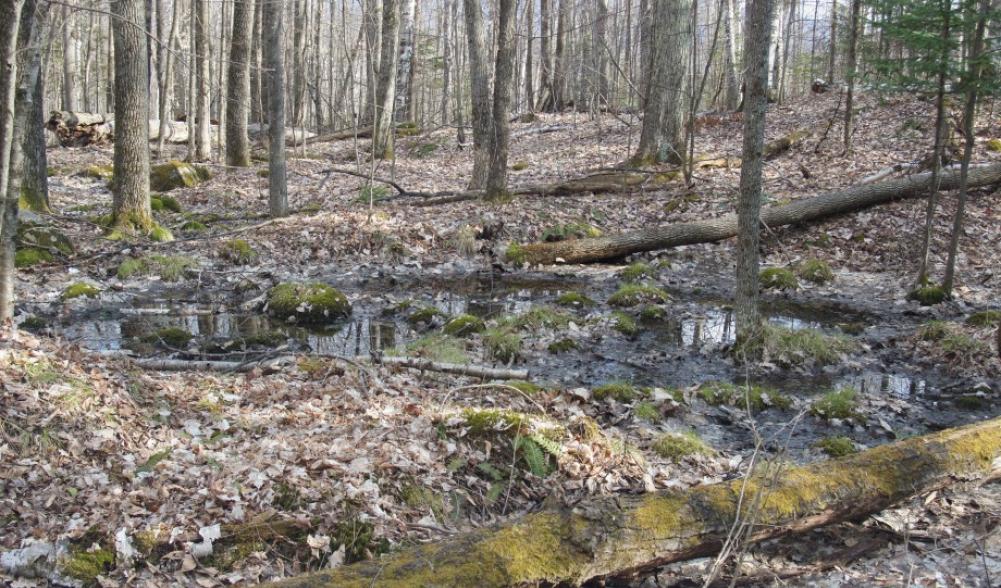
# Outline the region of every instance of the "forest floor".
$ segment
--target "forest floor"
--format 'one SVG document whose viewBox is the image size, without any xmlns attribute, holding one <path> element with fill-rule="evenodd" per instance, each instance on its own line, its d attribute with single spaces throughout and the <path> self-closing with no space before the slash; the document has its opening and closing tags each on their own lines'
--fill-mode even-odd
<svg viewBox="0 0 1001 588">
<path fill-rule="evenodd" d="M 640 255 L 616 265 L 513 267 L 502 260 L 506 246 L 575 232 L 618 231 L 723 215 L 734 208 L 740 169 L 697 169 L 694 185 L 631 193 L 520 197 L 499 205 L 470 201 L 430 206 L 328 169 L 372 170 L 364 160 L 368 141 L 347 140 L 300 147 L 288 170 L 292 216 L 269 222 L 264 161 L 247 170 L 210 166 L 213 178 L 195 187 L 170 191 L 181 210 L 156 213 L 178 239 L 169 243 L 108 241 L 98 219 L 110 211 L 110 190 L 87 169 L 111 164 L 111 146 L 49 150 L 52 216 L 44 219 L 71 238 L 76 252 L 18 272 L 18 319 L 29 330 L 0 339 L 0 552 L 33 544 L 67 548 L 72 554 L 62 574 L 107 585 L 221 585 L 270 579 L 351 561 L 590 495 L 688 486 L 740 476 L 757 448 L 770 459 L 802 463 L 1000 414 L 1001 363 L 993 346 L 1001 284 L 1001 207 L 990 189 L 970 194 L 955 299 L 927 308 L 907 299 L 915 274 L 926 200 L 905 200 L 810 225 L 768 229 L 763 236 L 763 264 L 803 274 L 804 261 L 821 260 L 834 279 L 764 293 L 770 325 L 820 336 L 777 350 L 759 365 L 739 366 L 731 358 L 734 239 Z M 750 549 L 742 561 L 743 584 L 989 586 L 1001 576 L 1001 485 L 957 486 L 863 520 Z M 894 164 L 920 161 L 931 146 L 932 105 L 917 98 L 862 96 L 852 156 L 842 155 L 838 121 L 824 135 L 839 97 L 823 94 L 770 109 L 768 138 L 807 128 L 812 136 L 765 166 L 767 202 L 781 203 L 854 184 Z M 511 186 L 571 178 L 627 160 L 638 136 L 638 120 L 566 114 L 513 125 Z M 456 143 L 454 128 L 400 138 L 397 161 L 374 170 L 413 191 L 462 190 L 471 168 L 470 153 Z M 354 308 L 351 318 L 321 330 L 271 320 L 263 309 L 268 289 L 287 281 L 321 281 L 343 290 Z M 531 386 L 374 365 L 367 359 L 391 354 L 528 370 Z M 151 371 L 139 368 L 124 352 L 140 357 L 247 361 L 295 354 L 295 361 L 239 373 Z M 728 116 L 701 118 L 695 153 L 739 156 L 741 121 Z M 566 428 L 557 448 L 508 437 L 510 410 L 552 420 Z M 711 560 L 695 560 L 620 585 L 699 586 Z M 936 215 L 932 265 L 940 276 L 956 200 L 949 194 Z M 1001 134 L 1001 116 L 979 120 L 974 162 L 1001 161 L 986 143 Z M 452 318 L 467 314 L 481 318 L 488 331 L 448 336 L 441 331 Z M 617 305 L 612 295 L 628 282 L 647 288 L 641 305 Z M 83 282 L 99 291 L 66 300 L 67 287 Z M 149 272 L 122 270 L 135 259 L 155 260 Z"/>
</svg>

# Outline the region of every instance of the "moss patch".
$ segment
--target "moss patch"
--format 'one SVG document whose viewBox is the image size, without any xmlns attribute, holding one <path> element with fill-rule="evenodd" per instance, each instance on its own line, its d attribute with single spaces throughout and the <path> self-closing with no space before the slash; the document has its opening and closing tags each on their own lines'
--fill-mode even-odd
<svg viewBox="0 0 1001 588">
<path fill-rule="evenodd" d="M 164 192 L 179 188 L 191 188 L 211 178 L 211 174 L 206 167 L 175 160 L 152 166 L 150 173 L 150 189 L 157 192 Z"/>
<path fill-rule="evenodd" d="M 70 556 L 61 566 L 62 573 L 88 586 L 96 584 L 98 576 L 106 573 L 114 568 L 116 559 L 113 551 L 104 548 L 91 551 L 81 550 L 72 552 Z"/>
<path fill-rule="evenodd" d="M 846 456 L 858 452 L 855 444 L 850 438 L 842 436 L 836 436 L 832 437 L 827 437 L 815 442 L 814 447 L 818 448 L 829 456 L 834 458 Z"/>
<path fill-rule="evenodd" d="M 833 419 L 851 419 L 856 417 L 857 413 L 856 409 L 857 405 L 856 391 L 850 388 L 840 388 L 826 393 L 814 402 L 811 408 L 811 413 L 817 416 L 828 420 Z"/>
<path fill-rule="evenodd" d="M 556 300 L 556 304 L 563 306 L 584 308 L 592 306 L 596 303 L 586 296 L 579 292 L 573 291 L 562 293 Z"/>
<path fill-rule="evenodd" d="M 119 279 L 128 279 L 133 277 L 150 276 L 159 276 L 163 281 L 170 282 L 178 281 L 184 278 L 186 273 L 196 268 L 199 264 L 194 259 L 183 256 L 152 255 L 140 258 L 131 258 L 122 262 L 116 272 Z"/>
<path fill-rule="evenodd" d="M 462 314 L 446 322 L 443 328 L 444 333 L 451 336 L 462 337 L 472 334 L 481 332 L 485 330 L 486 326 L 484 322 L 481 318 L 467 314 Z"/>
<path fill-rule="evenodd" d="M 696 395 L 708 404 L 715 406 L 727 405 L 739 408 L 749 408 L 753 412 L 759 412 L 771 406 L 782 409 L 787 409 L 791 407 L 792 403 L 790 399 L 773 389 L 753 384 L 745 386 L 740 386 L 727 382 L 706 382 L 699 386 Z"/>
<path fill-rule="evenodd" d="M 652 277 L 654 274 L 652 269 L 648 264 L 641 262 L 636 262 L 626 267 L 620 274 L 622 279 L 627 282 L 635 282 Z"/>
<path fill-rule="evenodd" d="M 100 292 L 99 289 L 89 284 L 82 282 L 78 282 L 70 285 L 64 290 L 61 296 L 62 301 L 66 301 L 81 297 L 93 298 L 98 296 Z"/>
<path fill-rule="evenodd" d="M 559 354 L 579 349 L 579 346 L 575 340 L 568 338 L 564 338 L 549 344 L 547 347 L 548 351 L 553 354 Z"/>
<path fill-rule="evenodd" d="M 16 250 L 14 262 L 15 268 L 28 268 L 39 264 L 53 261 L 53 255 L 46 250 L 34 248 L 25 248 Z"/>
<path fill-rule="evenodd" d="M 510 168 L 514 171 L 523 171 L 529 168 L 530 164 L 525 161 L 517 161 L 512 164 Z"/>
<path fill-rule="evenodd" d="M 520 358 L 522 353 L 523 343 L 522 337 L 518 334 L 503 328 L 493 328 L 484 332 L 483 339 L 484 347 L 488 358 L 505 364 L 514 362 Z"/>
<path fill-rule="evenodd" d="M 789 290 L 796 290 L 799 286 L 796 275 L 790 270 L 786 268 L 766 268 L 760 272 L 759 279 L 761 287 L 766 289 Z"/>
<path fill-rule="evenodd" d="M 791 366 L 807 364 L 827 365 L 837 362 L 846 354 L 856 349 L 857 345 L 849 337 L 838 334 L 829 335 L 813 329 L 789 329 L 773 325 L 766 325 L 763 330 L 763 350 L 770 360 L 785 366 Z"/>
<path fill-rule="evenodd" d="M 944 321 L 931 321 L 919 327 L 915 336 L 920 341 L 935 343 L 939 352 L 948 357 L 960 360 L 969 360 L 970 358 L 990 354 L 990 346 L 986 343 L 976 339 L 963 332 L 962 326 Z"/>
<path fill-rule="evenodd" d="M 203 223 L 196 220 L 190 220 L 181 225 L 180 230 L 186 232 L 202 232 L 208 230 L 208 226 Z"/>
<path fill-rule="evenodd" d="M 510 263 L 517 265 L 521 265 L 527 262 L 528 255 L 524 247 L 516 243 L 511 243 L 507 248 L 505 252 L 505 260 Z"/>
<path fill-rule="evenodd" d="M 675 462 L 681 461 L 683 458 L 695 455 L 710 455 L 715 452 L 694 432 L 690 431 L 682 433 L 666 433 L 657 439 L 650 448 L 660 456 Z"/>
<path fill-rule="evenodd" d="M 224 242 L 219 249 L 219 255 L 224 259 L 236 265 L 247 265 L 252 263 L 258 259 L 259 255 L 247 241 L 243 239 L 233 239 Z"/>
<path fill-rule="evenodd" d="M 149 335 L 143 338 L 146 342 L 156 344 L 163 345 L 170 348 L 185 348 L 189 342 L 193 339 L 193 335 L 184 329 L 177 327 L 164 327 Z"/>
<path fill-rule="evenodd" d="M 447 319 L 447 314 L 436 307 L 432 306 L 424 306 L 415 309 L 408 315 L 407 320 L 413 327 L 422 326 L 431 326 L 437 321 Z"/>
<path fill-rule="evenodd" d="M 971 315 L 965 320 L 966 324 L 975 327 L 985 328 L 988 327 L 995 327 L 1001 324 L 1001 310 L 984 310 Z"/>
<path fill-rule="evenodd" d="M 469 359 L 463 340 L 446 335 L 436 334 L 423 337 L 404 346 L 390 351 L 390 355 L 403 355 L 428 359 L 439 362 L 460 364 L 468 363 Z"/>
<path fill-rule="evenodd" d="M 574 317 L 561 310 L 544 306 L 533 306 L 530 310 L 516 316 L 503 319 L 499 322 L 501 327 L 508 327 L 521 330 L 556 329 L 566 328 Z"/>
<path fill-rule="evenodd" d="M 602 231 L 596 227 L 587 223 L 570 222 L 572 223 L 559 224 L 547 228 L 542 232 L 541 240 L 545 242 L 554 242 L 587 238 L 596 238 L 602 236 Z"/>
<path fill-rule="evenodd" d="M 279 319 L 306 324 L 323 324 L 330 323 L 350 315 L 351 306 L 346 297 L 338 290 L 325 284 L 313 282 L 314 283 L 282 283 L 270 289 L 267 296 L 267 311 L 269 315 Z"/>
<path fill-rule="evenodd" d="M 15 237 L 15 243 L 18 248 L 36 248 L 63 255 L 71 255 L 75 249 L 70 239 L 61 231 L 51 226 L 30 222 L 19 223 Z"/>
<path fill-rule="evenodd" d="M 797 273 L 800 278 L 816 284 L 823 284 L 833 280 L 834 276 L 833 272 L 830 267 L 825 261 L 816 258 L 812 258 L 804 261 L 797 266 Z"/>
<path fill-rule="evenodd" d="M 1001 152 L 1001 139 L 995 138 L 989 139 L 986 143 L 986 149 L 991 152 Z"/>
<path fill-rule="evenodd" d="M 613 329 L 627 336 L 632 337 L 639 333 L 640 329 L 639 325 L 633 317 L 626 313 L 621 311 L 616 311 L 612 313 L 613 323 Z"/>
<path fill-rule="evenodd" d="M 931 306 L 936 305 L 946 300 L 947 294 L 945 290 L 940 286 L 930 284 L 917 287 L 907 294 L 907 298 L 917 302 L 923 306 Z"/>
<path fill-rule="evenodd" d="M 653 423 L 661 421 L 663 417 L 657 405 L 652 402 L 643 401 L 635 404 L 633 408 L 633 416 L 638 419 Z"/>
<path fill-rule="evenodd" d="M 645 394 L 643 392 L 627 382 L 611 382 L 596 387 L 592 390 L 593 396 L 596 400 L 613 399 L 620 402 L 629 402 Z"/>
<path fill-rule="evenodd" d="M 628 307 L 635 306 L 642 303 L 665 303 L 671 299 L 667 292 L 659 288 L 653 286 L 637 284 L 625 284 L 609 297 L 608 302 L 611 306 Z"/>
</svg>

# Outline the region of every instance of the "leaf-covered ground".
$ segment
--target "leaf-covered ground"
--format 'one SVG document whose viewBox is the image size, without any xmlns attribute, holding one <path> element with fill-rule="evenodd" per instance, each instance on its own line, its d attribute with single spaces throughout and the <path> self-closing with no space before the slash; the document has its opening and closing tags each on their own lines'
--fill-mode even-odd
<svg viewBox="0 0 1001 588">
<path fill-rule="evenodd" d="M 732 210 L 740 169 L 698 169 L 694 186 L 629 194 L 518 198 L 507 204 L 458 203 L 422 208 L 409 198 L 391 198 L 393 189 L 365 188 L 361 179 L 325 171 L 334 166 L 368 172 L 365 140 L 307 145 L 290 164 L 290 194 L 295 216 L 268 222 L 266 163 L 245 171 L 213 167 L 214 178 L 196 187 L 172 191 L 183 211 L 157 213 L 178 239 L 168 244 L 103 240 L 98 217 L 111 209 L 105 181 L 80 174 L 89 166 L 110 164 L 111 147 L 49 150 L 54 217 L 44 219 L 69 235 L 77 251 L 18 273 L 19 321 L 33 314 L 56 326 L 37 337 L 23 332 L 0 341 L 0 550 L 9 552 L 33 542 L 67 547 L 62 574 L 110 585 L 218 585 L 262 580 L 365 557 L 524 512 L 548 501 L 572 502 L 593 494 L 693 485 L 740 474 L 754 443 L 738 399 L 714 407 L 703 376 L 628 390 L 579 381 L 573 370 L 541 386 L 483 385 L 480 381 L 304 355 L 273 374 L 260 369 L 244 374 L 147 372 L 119 357 L 94 355 L 61 338 L 66 320 L 128 306 L 150 293 L 197 293 L 257 312 L 266 290 L 277 282 L 315 278 L 346 288 L 357 308 L 400 302 L 377 293 L 389 281 L 523 272 L 500 262 L 507 243 L 535 241 L 573 225 L 609 232 L 721 215 Z M 824 327 L 858 343 L 828 367 L 764 365 L 751 370 L 772 380 L 811 381 L 854 366 L 893 361 L 930 382 L 921 399 L 880 392 L 805 398 L 764 390 L 755 419 L 774 437 L 768 453 L 781 456 L 780 434 L 799 427 L 811 429 L 811 442 L 789 449 L 792 460 L 817 459 L 937 426 L 996 413 L 1001 367 L 992 343 L 996 322 L 968 320 L 997 306 L 1001 281 L 1001 216 L 992 190 L 971 194 L 955 300 L 928 308 L 905 299 L 916 269 L 925 201 L 907 200 L 813 225 L 767 230 L 763 247 L 765 265 L 795 268 L 812 258 L 829 264 L 834 280 L 766 294 L 769 305 L 830 303 L 878 318 L 863 328 Z M 813 534 L 807 541 L 765 546 L 746 557 L 747 572 L 796 576 L 791 581 L 851 585 L 911 581 L 945 585 L 987 585 L 988 574 L 1000 575 L 997 484 L 973 491 L 949 490 L 864 522 Z M 838 121 L 821 142 L 838 98 L 826 94 L 775 107 L 769 113 L 769 137 L 809 128 L 812 137 L 765 166 L 768 201 L 783 202 L 855 183 L 893 164 L 921 161 L 931 145 L 931 104 L 915 98 L 863 98 L 852 156 L 842 156 Z M 604 360 L 662 369 L 678 355 L 702 354 L 726 366 L 726 341 L 699 350 L 659 351 L 655 339 L 626 333 L 605 300 L 628 275 L 620 266 L 536 268 L 558 282 L 573 282 L 599 303 L 594 309 L 569 308 L 574 321 L 522 330 L 529 352 L 512 367 L 564 366 L 551 356 L 596 359 L 579 349 L 549 355 L 548 345 L 567 340 L 589 350 L 611 340 L 622 352 Z M 636 119 L 566 114 L 514 125 L 512 185 L 562 180 L 626 160 L 639 135 Z M 649 268 L 638 281 L 670 290 L 676 299 L 651 305 L 665 312 L 685 311 L 683 296 L 726 296 L 732 282 L 733 240 L 638 256 Z M 469 150 L 456 145 L 453 129 L 401 139 L 400 160 L 374 170 L 414 191 L 462 190 L 470 167 Z M 739 155 L 741 122 L 730 116 L 703 118 L 695 152 Z M 122 262 L 150 255 L 187 256 L 177 282 L 119 272 Z M 954 204 L 949 195 L 937 215 L 933 261 L 940 276 Z M 976 162 L 1001 160 L 985 143 L 1001 133 L 997 120 L 979 121 Z M 703 574 L 705 562 L 694 562 L 636 582 L 668 584 Z M 485 335 L 473 334 L 464 344 L 478 363 L 491 362 Z M 101 293 L 63 301 L 67 286 L 83 282 Z M 223 242 L 244 238 L 256 254 L 241 260 Z M 413 337 L 437 333 L 442 324 L 415 327 Z M 618 310 L 637 321 L 639 309 Z M 649 346 L 637 354 L 627 343 Z"/>
</svg>

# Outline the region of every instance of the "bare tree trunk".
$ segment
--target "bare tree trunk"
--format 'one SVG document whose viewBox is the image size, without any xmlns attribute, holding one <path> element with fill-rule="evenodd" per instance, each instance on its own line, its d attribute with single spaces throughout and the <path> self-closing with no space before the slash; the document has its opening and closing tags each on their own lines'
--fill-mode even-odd
<svg viewBox="0 0 1001 588">
<path fill-rule="evenodd" d="M 593 59 L 595 70 L 594 74 L 597 80 L 595 91 L 600 106 L 604 106 L 610 103 L 609 90 L 608 63 L 608 44 L 607 27 L 609 10 L 607 0 L 595 0 L 596 13 L 595 14 Z"/>
<path fill-rule="evenodd" d="M 179 2 L 175 0 L 173 7 L 173 13 L 170 30 L 170 34 L 167 44 L 168 50 L 161 54 L 163 69 L 161 81 L 161 90 L 159 98 L 159 134 L 157 140 L 157 157 L 162 154 L 164 143 L 171 125 L 170 105 L 172 96 L 174 72 L 174 52 L 178 44 L 179 24 L 181 15 Z M 190 118 L 188 124 L 188 132 L 191 133 Z"/>
<path fill-rule="evenodd" d="M 63 5 L 62 16 L 63 64 L 62 106 L 63 110 L 73 111 L 77 110 L 75 78 L 78 58 L 77 51 L 77 35 L 73 25 L 72 12 L 69 5 Z"/>
<path fill-rule="evenodd" d="M 472 107 L 473 151 L 473 169 L 468 189 L 485 189 L 493 145 L 493 138 L 491 119 L 492 111 L 490 81 L 490 65 L 480 0 L 464 0 L 464 14 L 466 26 L 469 59 L 470 87 Z"/>
<path fill-rule="evenodd" d="M 827 75 L 827 82 L 832 85 L 834 84 L 835 68 L 837 49 L 837 22 L 838 0 L 832 0 L 831 6 L 830 21 L 829 57 Z"/>
<path fill-rule="evenodd" d="M 540 0 L 540 34 L 541 38 L 540 51 L 541 72 L 540 81 L 541 94 L 540 95 L 540 101 L 547 101 L 554 92 L 552 74 L 553 76 L 553 67 L 551 49 L 551 4 L 552 0 Z M 540 108 L 544 108 L 544 105 L 540 102 Z"/>
<path fill-rule="evenodd" d="M 452 3 L 457 0 L 444 0 L 444 4 L 442 8 L 441 15 L 442 23 L 441 27 L 442 49 L 443 60 L 442 61 L 442 93 L 440 105 L 440 121 L 442 125 L 448 125 L 450 120 L 450 91 L 452 63 L 450 30 L 451 24 L 450 20 L 452 11 Z"/>
<path fill-rule="evenodd" d="M 380 61 L 382 65 L 378 78 L 375 112 L 375 122 L 373 130 L 373 157 L 377 159 L 394 159 L 394 128 L 393 121 L 397 75 L 396 59 L 399 52 L 400 12 L 399 0 L 383 0 L 383 14 L 381 50 Z"/>
<path fill-rule="evenodd" d="M 34 15 L 30 42 L 26 50 L 22 50 L 23 59 L 18 65 L 22 84 L 27 83 L 33 86 L 18 89 L 18 93 L 24 92 L 24 98 L 17 97 L 16 102 L 23 107 L 16 114 L 15 135 L 20 125 L 23 137 L 20 141 L 23 159 L 19 173 L 16 165 L 11 171 L 20 175 L 19 201 L 22 208 L 42 213 L 49 212 L 47 165 L 44 124 L 44 89 L 43 44 L 48 43 L 50 31 L 50 4 L 39 5 L 33 0 L 22 9 Z"/>
<path fill-rule="evenodd" d="M 512 98 L 512 82 L 514 78 L 516 5 L 516 0 L 499 0 L 498 13 L 496 22 L 497 32 L 496 78 L 494 84 L 492 133 L 494 137 L 485 194 L 488 200 L 502 199 L 507 193 L 507 166 L 510 136 L 509 118 Z"/>
<path fill-rule="evenodd" d="M 228 165 L 244 167 L 250 165 L 250 150 L 247 129 L 249 113 L 249 95 L 250 91 L 249 78 L 249 40 L 253 14 L 253 0 L 234 0 L 233 8 L 232 40 L 229 65 L 229 94 L 226 98 L 226 161 Z"/>
<path fill-rule="evenodd" d="M 254 0 L 254 17 L 252 27 L 250 61 L 251 121 L 262 125 L 265 121 L 265 114 L 262 86 L 262 76 L 261 72 L 262 64 L 261 56 L 262 20 L 263 0 Z"/>
<path fill-rule="evenodd" d="M 305 98 L 306 94 L 305 81 L 305 45 L 307 32 L 306 28 L 306 13 L 305 0 L 292 0 L 294 11 L 292 74 L 293 79 L 292 86 L 292 128 L 299 128 L 303 126 L 305 118 Z"/>
<path fill-rule="evenodd" d="M 210 87 L 209 18 L 209 0 L 194 0 L 196 8 L 193 12 L 195 49 L 196 71 L 196 101 L 194 110 L 195 126 L 195 149 L 192 159 L 196 161 L 205 161 L 211 157 L 211 102 Z"/>
<path fill-rule="evenodd" d="M 734 11 L 734 0 L 725 0 L 724 8 L 726 12 L 724 19 L 725 31 L 725 49 L 724 68 L 725 84 L 724 101 L 726 109 L 735 111 L 740 101 L 740 86 L 737 73 L 738 67 L 736 48 L 737 44 L 736 37 L 737 28 Z"/>
<path fill-rule="evenodd" d="M 845 155 L 851 154 L 851 139 L 853 126 L 854 106 L 854 93 L 856 77 L 857 59 L 856 55 L 857 51 L 861 0 L 852 0 L 849 38 L 847 72 L 847 85 L 845 109 L 843 142 Z"/>
<path fill-rule="evenodd" d="M 283 28 L 284 8 L 284 0 L 264 0 L 263 14 L 264 38 L 263 44 L 265 74 L 269 98 L 268 111 L 269 125 L 268 131 L 269 143 L 269 209 L 271 217 L 280 217 L 288 214 L 288 205 L 286 175 L 285 130 L 285 82 L 283 44 L 284 32 Z"/>
<path fill-rule="evenodd" d="M 568 59 L 566 48 L 569 32 L 570 0 L 559 0 L 559 5 L 557 17 L 557 26 L 552 88 L 551 99 L 548 110 L 554 112 L 560 112 L 565 108 L 568 85 L 567 73 L 568 67 Z"/>
<path fill-rule="evenodd" d="M 378 77 L 381 69 L 381 56 L 383 9 L 383 0 L 365 0 L 365 32 L 367 49 L 366 54 L 366 72 L 367 80 L 364 104 L 365 104 L 365 114 L 363 118 L 365 123 L 375 123 L 375 107 L 377 100 Z"/>
<path fill-rule="evenodd" d="M 114 224 L 117 230 L 127 233 L 137 232 L 151 235 L 160 240 L 169 240 L 169 233 L 157 226 L 150 209 L 149 185 L 150 180 L 149 129 L 148 61 L 139 56 L 147 55 L 147 38 L 143 30 L 145 6 L 143 0 L 113 0 L 112 5 L 115 16 L 113 23 L 115 50 L 115 111 L 114 178 L 112 183 Z"/>
<path fill-rule="evenodd" d="M 535 111 L 535 99 L 533 58 L 534 8 L 535 0 L 527 0 L 525 9 L 526 13 L 526 54 L 525 63 L 524 80 L 526 99 L 526 110 L 531 111 Z"/>
<path fill-rule="evenodd" d="M 15 121 L 15 97 L 18 84 L 18 63 L 17 50 L 23 0 L 11 0 L 0 3 L 0 132 L 0 194 L 2 201 L 0 224 L 0 325 L 12 318 L 14 301 L 14 239 L 17 227 L 18 195 L 10 190 L 11 162 L 15 141 L 14 125 Z"/>
<path fill-rule="evenodd" d="M 413 66 L 416 35 L 415 16 L 416 0 L 400 0 L 399 49 L 396 78 L 395 120 L 401 122 L 407 120 L 412 97 L 411 74 Z"/>
</svg>

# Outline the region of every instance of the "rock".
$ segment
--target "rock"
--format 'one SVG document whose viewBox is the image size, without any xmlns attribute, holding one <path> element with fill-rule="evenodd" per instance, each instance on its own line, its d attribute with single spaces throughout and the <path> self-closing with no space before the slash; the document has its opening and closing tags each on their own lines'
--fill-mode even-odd
<svg viewBox="0 0 1001 588">
<path fill-rule="evenodd" d="M 212 176 L 206 167 L 175 160 L 166 163 L 152 166 L 150 176 L 150 187 L 152 191 L 163 192 L 182 187 L 193 187 L 208 179 Z"/>
<path fill-rule="evenodd" d="M 327 324 L 350 315 L 351 307 L 346 297 L 338 290 L 325 284 L 315 283 L 281 283 L 269 290 L 266 304 L 268 314 L 279 319 L 306 324 Z"/>
<path fill-rule="evenodd" d="M 31 222 L 22 222 L 18 227 L 15 241 L 17 248 L 35 248 L 51 252 L 57 251 L 62 254 L 67 255 L 74 253 L 74 248 L 69 238 L 59 230 L 49 225 Z"/>
</svg>

